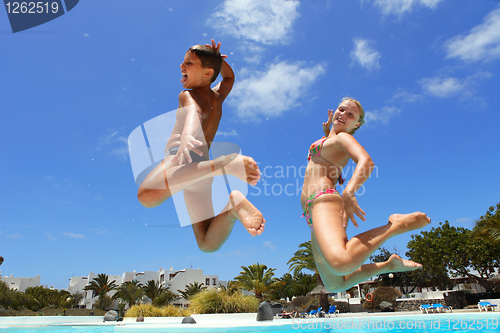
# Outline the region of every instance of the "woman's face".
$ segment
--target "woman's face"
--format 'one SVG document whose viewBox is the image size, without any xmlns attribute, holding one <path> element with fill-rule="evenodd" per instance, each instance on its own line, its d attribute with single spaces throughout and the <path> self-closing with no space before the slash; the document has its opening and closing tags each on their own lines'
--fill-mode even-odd
<svg viewBox="0 0 500 333">
<path fill-rule="evenodd" d="M 343 132 L 349 133 L 360 124 L 359 120 L 360 112 L 358 106 L 353 101 L 347 100 L 341 103 L 335 112 L 333 116 L 333 120 L 334 128 L 336 133 Z"/>
</svg>

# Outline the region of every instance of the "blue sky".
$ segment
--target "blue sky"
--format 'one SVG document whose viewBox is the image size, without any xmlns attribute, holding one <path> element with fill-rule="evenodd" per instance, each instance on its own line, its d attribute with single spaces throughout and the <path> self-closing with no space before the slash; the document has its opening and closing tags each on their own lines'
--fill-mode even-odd
<svg viewBox="0 0 500 333">
<path fill-rule="evenodd" d="M 66 289 L 71 276 L 86 275 L 90 272 L 111 274 L 167 268 L 201 268 L 208 274 L 218 274 L 221 280 L 233 279 L 244 267 L 258 262 L 276 269 L 277 277 L 288 271 L 287 262 L 300 243 L 310 239 L 310 232 L 302 215 L 299 199 L 302 176 L 293 173 L 304 169 L 308 146 L 322 135 L 321 123 L 326 120 L 328 108 L 335 108 L 343 95 L 360 99 L 367 113 L 366 124 L 354 135 L 371 156 L 378 167 L 357 198 L 368 219 L 357 229 L 349 224 L 348 237 L 385 223 L 390 213 L 424 211 L 432 218 L 432 226 L 447 220 L 454 225 L 468 227 L 498 201 L 499 130 L 500 1 L 487 0 L 341 0 L 329 1 L 261 0 L 151 1 L 111 0 L 102 2 L 81 1 L 73 10 L 55 20 L 29 30 L 12 34 L 6 12 L 0 10 L 0 106 L 2 121 L 0 160 L 0 255 L 5 258 L 1 274 L 19 277 L 41 275 L 41 284 Z M 211 37 L 220 42 L 236 75 L 235 87 L 223 106 L 223 117 L 215 141 L 238 143 L 244 154 L 252 156 L 266 173 L 257 186 L 249 189 L 248 197 L 263 213 L 267 221 L 264 235 L 253 238 L 237 223 L 227 243 L 217 253 L 205 254 L 198 249 L 190 226 L 181 228 L 171 199 L 155 209 L 144 209 L 135 198 L 137 190 L 128 153 L 127 140 L 130 133 L 144 122 L 175 109 L 182 86 L 179 66 L 188 47 L 209 42 Z M 405 252 L 409 234 L 392 238 L 385 246 Z M 355 165 L 349 163 L 343 173 L 349 178 Z"/>
</svg>

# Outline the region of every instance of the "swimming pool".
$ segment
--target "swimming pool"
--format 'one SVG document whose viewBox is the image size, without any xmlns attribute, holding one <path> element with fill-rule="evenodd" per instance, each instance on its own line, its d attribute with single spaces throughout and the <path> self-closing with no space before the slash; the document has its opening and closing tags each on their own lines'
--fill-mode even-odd
<svg viewBox="0 0 500 333">
<path fill-rule="evenodd" d="M 43 321 L 38 323 L 10 325 L 0 318 L 0 333 L 12 332 L 27 333 L 107 333 L 115 332 L 134 333 L 142 332 L 153 333 L 193 332 L 216 333 L 279 332 L 283 333 L 328 332 L 362 332 L 366 333 L 385 332 L 393 333 L 406 332 L 429 332 L 433 333 L 454 332 L 473 332 L 482 333 L 500 331 L 500 312 L 489 313 L 463 312 L 448 314 L 424 314 L 416 313 L 402 315 L 398 314 L 386 316 L 367 314 L 355 316 L 341 316 L 334 318 L 297 319 L 281 319 L 270 322 L 255 322 L 255 314 L 239 315 L 193 315 L 198 324 L 180 324 L 180 319 L 164 318 L 146 318 L 145 323 L 134 323 L 131 318 L 123 323 L 115 325 L 108 323 L 83 324 L 79 325 L 69 322 L 57 324 L 43 324 Z"/>
</svg>

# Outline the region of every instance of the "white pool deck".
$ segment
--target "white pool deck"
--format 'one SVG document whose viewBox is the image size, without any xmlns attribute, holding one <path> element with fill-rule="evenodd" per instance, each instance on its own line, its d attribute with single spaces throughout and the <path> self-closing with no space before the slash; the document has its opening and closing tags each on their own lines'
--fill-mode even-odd
<svg viewBox="0 0 500 333">
<path fill-rule="evenodd" d="M 404 320 L 443 319 L 459 316 L 465 318 L 472 316 L 482 318 L 500 320 L 500 312 L 480 312 L 474 309 L 456 310 L 451 313 L 441 313 L 423 314 L 417 311 L 405 312 L 382 313 L 378 312 L 373 313 L 367 312 L 341 314 L 337 317 L 327 318 L 275 319 L 271 321 L 256 321 L 256 313 L 240 314 L 212 314 L 208 315 L 192 314 L 197 324 L 182 324 L 183 317 L 145 317 L 143 322 L 136 322 L 136 318 L 126 318 L 121 322 L 104 322 L 103 316 L 41 316 L 19 317 L 0 317 L 0 329 L 11 328 L 50 326 L 115 326 L 115 331 L 139 331 L 143 329 L 151 329 L 170 328 L 176 331 L 185 331 L 194 329 L 244 327 L 253 328 L 258 327 L 263 330 L 272 329 L 290 329 L 293 325 L 297 326 L 315 322 L 348 321 L 353 322 L 382 320 L 382 316 L 389 320 Z"/>
</svg>

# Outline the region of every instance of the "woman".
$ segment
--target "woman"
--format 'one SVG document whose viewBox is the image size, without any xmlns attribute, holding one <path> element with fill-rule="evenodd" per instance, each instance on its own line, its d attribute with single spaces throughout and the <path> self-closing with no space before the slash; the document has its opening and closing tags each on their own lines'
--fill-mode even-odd
<svg viewBox="0 0 500 333">
<path fill-rule="evenodd" d="M 326 134 L 331 124 L 332 127 L 327 136 L 313 143 L 309 151 L 309 162 L 305 174 L 303 190 L 301 196 L 301 203 L 305 218 L 311 229 L 312 248 L 317 268 L 326 288 L 333 292 L 343 291 L 375 275 L 391 272 L 410 271 L 422 267 L 420 264 L 402 259 L 394 253 L 387 262 L 362 265 L 381 245 L 391 237 L 408 231 L 424 227 L 431 221 L 424 213 L 417 212 L 410 214 L 394 214 L 390 216 L 388 224 L 360 234 L 348 241 L 345 229 L 349 220 L 357 227 L 355 215 L 365 222 L 365 213 L 358 205 L 355 193 L 369 177 L 374 167 L 374 163 L 368 154 L 352 135 L 364 122 L 364 110 L 358 101 L 345 97 L 335 111 L 329 110 L 329 122 L 322 124 Z M 335 189 L 336 183 L 344 184 L 341 172 L 350 159 L 354 160 L 357 165 L 351 178 L 341 196 Z"/>
</svg>

